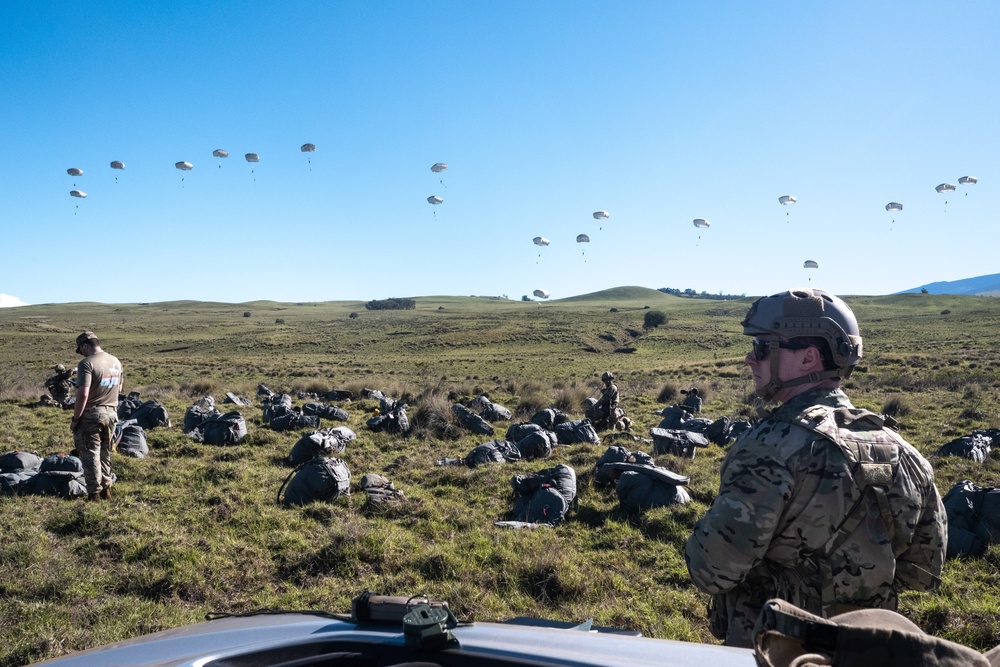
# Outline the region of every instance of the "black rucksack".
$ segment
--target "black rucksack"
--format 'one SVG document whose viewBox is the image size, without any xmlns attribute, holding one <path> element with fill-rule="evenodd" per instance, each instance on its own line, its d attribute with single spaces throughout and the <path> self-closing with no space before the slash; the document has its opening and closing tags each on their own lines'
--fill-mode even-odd
<svg viewBox="0 0 1000 667">
<path fill-rule="evenodd" d="M 187 434 L 194 430 L 198 425 L 211 418 L 222 414 L 214 405 L 210 408 L 194 405 L 187 408 L 184 415 L 183 428 L 183 433 Z"/>
<path fill-rule="evenodd" d="M 119 453 L 137 458 L 145 458 L 149 451 L 144 429 L 133 418 L 116 423 L 113 438 L 113 447 Z"/>
<path fill-rule="evenodd" d="M 581 443 L 600 444 L 600 439 L 596 430 L 589 419 L 583 419 L 581 420 L 569 421 L 556 425 L 554 429 L 559 444 L 565 445 Z"/>
<path fill-rule="evenodd" d="M 516 443 L 531 433 L 543 430 L 543 427 L 532 422 L 521 422 L 510 425 L 506 431 L 505 439 Z"/>
<path fill-rule="evenodd" d="M 290 410 L 272 418 L 268 424 L 271 430 L 277 431 L 296 430 L 306 428 L 318 429 L 320 426 L 320 417 L 305 415 L 300 412 L 294 410 Z"/>
<path fill-rule="evenodd" d="M 136 419 L 137 424 L 146 430 L 161 426 L 169 428 L 171 424 L 169 416 L 165 408 L 158 402 L 154 398 L 143 403 L 136 409 L 128 415 L 120 418 Z"/>
<path fill-rule="evenodd" d="M 979 486 L 966 478 L 956 483 L 942 499 L 947 515 L 948 526 L 947 557 L 952 558 L 962 556 L 979 556 L 985 553 L 987 546 L 1000 540 L 1000 488 Z"/>
<path fill-rule="evenodd" d="M 513 462 L 521 459 L 520 452 L 515 444 L 506 440 L 494 440 L 478 446 L 471 451 L 464 459 L 465 464 L 470 468 L 487 463 L 496 462 Z"/>
<path fill-rule="evenodd" d="M 0 472 L 6 473 L 15 472 L 38 470 L 42 463 L 42 458 L 38 453 L 28 451 L 16 450 L 0 455 Z"/>
<path fill-rule="evenodd" d="M 313 415 L 325 419 L 342 421 L 346 421 L 350 418 L 348 412 L 336 406 L 313 402 L 303 404 L 302 409 L 303 414 L 308 415 Z"/>
<path fill-rule="evenodd" d="M 553 449 L 558 442 L 557 438 L 554 432 L 545 430 L 534 431 L 515 443 L 521 454 L 521 458 L 525 460 L 530 460 L 538 458 L 547 458 L 551 456 Z"/>
<path fill-rule="evenodd" d="M 246 422 L 241 413 L 237 411 L 232 411 L 206 420 L 196 427 L 189 435 L 195 441 L 213 445 L 230 445 L 237 444 L 248 433 Z"/>
<path fill-rule="evenodd" d="M 511 479 L 513 494 L 513 520 L 528 523 L 558 525 L 564 518 L 569 509 L 576 504 L 576 474 L 572 467 L 561 463 L 553 468 L 546 469 L 527 476 L 518 475 Z"/>
<path fill-rule="evenodd" d="M 82 462 L 78 457 L 64 454 L 56 454 L 44 458 L 37 474 L 25 480 L 17 490 L 21 493 L 39 495 L 57 496 L 68 499 L 77 498 L 87 494 Z"/>
<path fill-rule="evenodd" d="M 341 459 L 321 457 L 310 460 L 295 469 L 286 479 L 277 494 L 278 503 L 288 507 L 320 501 L 331 501 L 341 496 L 350 494 L 350 471 Z"/>
<path fill-rule="evenodd" d="M 654 454 L 669 454 L 686 458 L 695 458 L 696 447 L 705 447 L 709 445 L 709 441 L 703 434 L 687 430 L 659 428 L 654 427 L 649 430 L 654 443 Z"/>
<path fill-rule="evenodd" d="M 494 428 L 484 419 L 460 403 L 455 403 L 452 407 L 452 411 L 457 417 L 460 423 L 466 428 L 478 435 L 490 436 L 494 435 Z"/>
<path fill-rule="evenodd" d="M 289 462 L 295 465 L 299 465 L 313 458 L 343 453 L 346 449 L 347 443 L 357 437 L 354 433 L 345 427 L 328 427 L 307 432 L 294 444 L 289 455 Z"/>
<path fill-rule="evenodd" d="M 624 463 L 611 463 L 604 467 L 621 470 L 616 486 L 616 492 L 622 510 L 629 513 L 640 512 L 647 509 L 688 502 L 691 498 L 684 487 L 688 484 L 689 478 L 677 474 L 659 466 Z"/>
</svg>

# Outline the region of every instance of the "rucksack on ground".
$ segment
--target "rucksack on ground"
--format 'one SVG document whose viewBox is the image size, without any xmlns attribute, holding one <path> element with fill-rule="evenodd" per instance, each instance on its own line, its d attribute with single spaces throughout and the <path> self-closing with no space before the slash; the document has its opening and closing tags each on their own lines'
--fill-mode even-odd
<svg viewBox="0 0 1000 667">
<path fill-rule="evenodd" d="M 14 472 L 38 470 L 42 463 L 42 458 L 38 453 L 34 452 L 19 450 L 15 450 L 0 455 L 0 472 L 6 473 L 10 472 Z"/>
<path fill-rule="evenodd" d="M 687 503 L 691 498 L 684 487 L 688 484 L 689 478 L 677 474 L 659 466 L 624 463 L 610 463 L 606 467 L 621 470 L 615 489 L 622 510 L 629 513 L 634 513 L 657 507 Z"/>
<path fill-rule="evenodd" d="M 345 427 L 328 427 L 308 432 L 300 437 L 298 441 L 294 444 L 288 458 L 293 465 L 299 465 L 313 458 L 329 456 L 343 453 L 346 449 L 347 443 L 355 437 L 354 433 Z"/>
<path fill-rule="evenodd" d="M 494 435 L 494 428 L 484 419 L 460 403 L 456 403 L 452 405 L 452 410 L 462 425 L 475 434 L 480 435 L 490 436 Z"/>
<path fill-rule="evenodd" d="M 317 402 L 311 402 L 303 404 L 302 409 L 303 414 L 308 415 L 317 416 L 323 419 L 342 421 L 347 421 L 349 418 L 349 413 L 339 407 Z"/>
<path fill-rule="evenodd" d="M 559 444 L 567 445 L 581 443 L 600 444 L 600 439 L 596 430 L 589 419 L 583 419 L 581 420 L 567 421 L 556 425 L 554 429 Z"/>
<path fill-rule="evenodd" d="M 132 418 L 116 423 L 112 441 L 114 450 L 121 454 L 138 458 L 145 458 L 149 451 L 144 429 Z"/>
<path fill-rule="evenodd" d="M 1000 488 L 980 486 L 965 478 L 955 483 L 942 500 L 947 514 L 948 528 L 947 550 L 946 554 L 948 558 L 983 555 L 989 545 L 1000 540 Z"/>
<path fill-rule="evenodd" d="M 606 486 L 615 484 L 622 471 L 617 467 L 605 465 L 612 463 L 635 463 L 643 465 L 654 465 L 653 457 L 642 451 L 633 452 L 622 446 L 610 446 L 598 460 L 595 465 L 592 478 L 596 486 Z"/>
<path fill-rule="evenodd" d="M 309 504 L 315 502 L 327 502 L 350 493 L 350 472 L 343 460 L 335 458 L 319 457 L 308 461 L 292 471 L 280 488 L 277 495 L 278 503 L 286 507 Z"/>
<path fill-rule="evenodd" d="M 27 494 L 53 496 L 68 499 L 78 498 L 87 495 L 82 462 L 78 457 L 64 454 L 56 454 L 44 458 L 40 467 L 38 473 L 25 480 L 19 488 L 20 493 Z"/>
<path fill-rule="evenodd" d="M 488 463 L 494 463 L 513 462 L 521 459 L 521 454 L 515 443 L 505 440 L 494 440 L 475 447 L 464 459 L 465 464 L 471 468 Z"/>
<path fill-rule="evenodd" d="M 300 412 L 294 410 L 290 410 L 279 415 L 272 417 L 268 425 L 271 430 L 276 431 L 298 430 L 304 428 L 319 429 L 321 421 L 319 417 L 315 416 L 305 415 Z"/>
<path fill-rule="evenodd" d="M 549 458 L 552 454 L 554 447 L 558 444 L 558 440 L 554 432 L 545 430 L 541 430 L 530 433 L 516 443 L 517 448 L 520 452 L 522 460 L 531 460 L 541 458 Z"/>
<path fill-rule="evenodd" d="M 367 496 L 367 503 L 372 506 L 381 506 L 386 504 L 405 500 L 405 496 L 401 490 L 396 489 L 392 481 L 383 475 L 369 473 L 363 476 L 360 482 L 360 486 Z"/>
<path fill-rule="evenodd" d="M 514 521 L 539 524 L 557 525 L 563 521 L 569 509 L 575 505 L 577 493 L 576 474 L 573 468 L 563 463 L 552 468 L 539 471 L 531 475 L 519 475 L 512 478 L 513 502 L 512 517 Z"/>
<path fill-rule="evenodd" d="M 543 427 L 532 422 L 520 422 L 509 425 L 504 439 L 511 441 L 516 443 L 531 433 L 543 430 Z"/>
<path fill-rule="evenodd" d="M 244 438 L 248 433 L 245 419 L 239 411 L 232 411 L 211 418 L 198 425 L 189 435 L 195 441 L 213 445 L 234 445 Z"/>
<path fill-rule="evenodd" d="M 681 429 L 669 429 L 653 427 L 649 430 L 653 440 L 655 455 L 668 454 L 685 458 L 695 458 L 697 447 L 705 447 L 709 446 L 709 441 L 703 434 Z"/>
<path fill-rule="evenodd" d="M 169 415 L 164 406 L 154 399 L 142 403 L 141 405 L 129 414 L 124 416 L 119 415 L 119 419 L 134 419 L 140 427 L 148 431 L 153 428 L 160 427 L 165 427 L 169 428 L 171 424 Z"/>
</svg>

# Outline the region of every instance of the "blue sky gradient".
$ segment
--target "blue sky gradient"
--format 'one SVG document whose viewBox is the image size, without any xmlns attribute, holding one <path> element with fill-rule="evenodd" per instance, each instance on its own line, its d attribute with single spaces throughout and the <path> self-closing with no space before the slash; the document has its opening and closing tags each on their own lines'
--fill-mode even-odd
<svg viewBox="0 0 1000 667">
<path fill-rule="evenodd" d="M 999 272 L 994 168 L 999 154 L 998 3 L 862 2 L 817 3 L 520 1 L 336 2 L 0 2 L 0 67 L 5 104 L 0 105 L 0 202 L 4 255 L 0 276 L 0 303 L 207 301 L 315 301 L 441 295 L 524 295 L 545 288 L 556 299 L 626 284 L 757 296 L 808 283 L 841 294 L 886 294 L 927 283 Z M 981 181 L 943 196 L 933 188 L 967 174 Z M 904 203 L 901 213 L 886 212 L 889 200 Z M 792 207 L 777 203 L 785 193 L 798 198 Z M 449 163 L 443 175 L 429 171 L 435 162 Z M 195 164 L 189 173 L 173 168 L 181 160 Z M 694 217 L 711 221 L 708 230 L 693 227 Z M 531 242 L 540 234 L 552 242 L 542 249 Z M 228 160 L 211 157 L 217 147 L 230 151 Z M 612 216 L 598 222 L 591 213 L 604 209 Z M 318 146 L 314 154 L 298 150 L 307 141 Z"/>
</svg>

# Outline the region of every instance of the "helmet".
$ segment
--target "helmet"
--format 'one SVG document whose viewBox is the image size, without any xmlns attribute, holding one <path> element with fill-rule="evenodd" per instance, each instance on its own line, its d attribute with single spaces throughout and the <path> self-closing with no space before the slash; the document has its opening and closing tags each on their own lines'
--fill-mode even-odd
<svg viewBox="0 0 1000 667">
<path fill-rule="evenodd" d="M 802 377 L 785 380 L 778 379 L 776 354 L 771 357 L 771 382 L 758 392 L 766 399 L 771 399 L 779 389 L 832 378 L 848 378 L 862 356 L 862 340 L 856 318 L 851 310 L 843 300 L 821 289 L 799 288 L 761 298 L 753 303 L 742 322 L 743 333 L 777 345 L 778 341 L 804 337 L 818 337 L 827 341 L 834 368 Z"/>
<path fill-rule="evenodd" d="M 605 371 L 607 372 L 602 373 L 601 380 L 605 382 L 609 382 L 613 380 L 614 379 L 614 375 L 610 372 Z"/>
<path fill-rule="evenodd" d="M 832 359 L 837 368 L 847 373 L 841 376 L 847 378 L 862 356 L 862 340 L 856 318 L 847 303 L 824 290 L 804 288 L 791 290 L 759 299 L 752 305 L 742 323 L 744 334 L 759 337 L 769 336 L 790 339 L 798 337 L 821 337 L 829 343 Z"/>
<path fill-rule="evenodd" d="M 54 370 L 57 372 L 62 373 L 66 370 L 65 366 L 61 364 L 58 364 L 54 366 Z"/>
</svg>

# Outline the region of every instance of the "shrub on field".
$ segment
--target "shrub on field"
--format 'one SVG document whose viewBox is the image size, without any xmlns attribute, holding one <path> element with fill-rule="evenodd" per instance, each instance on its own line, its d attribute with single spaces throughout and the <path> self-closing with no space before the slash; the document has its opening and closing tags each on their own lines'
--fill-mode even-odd
<svg viewBox="0 0 1000 667">
<path fill-rule="evenodd" d="M 592 393 L 587 387 L 578 386 L 574 384 L 573 386 L 563 387 L 557 390 L 551 407 L 555 407 L 564 412 L 571 413 L 580 411 L 584 402 L 587 398 L 591 397 Z"/>
<path fill-rule="evenodd" d="M 0 400 L 19 399 L 36 399 L 45 391 L 42 380 L 33 376 L 23 367 L 0 368 Z"/>
<path fill-rule="evenodd" d="M 643 328 L 648 330 L 665 325 L 669 322 L 666 314 L 658 310 L 650 310 L 644 314 L 643 323 Z"/>
<path fill-rule="evenodd" d="M 882 413 L 894 417 L 902 417 L 907 415 L 911 412 L 912 408 L 905 398 L 900 396 L 895 396 L 885 401 L 882 408 Z"/>
<path fill-rule="evenodd" d="M 665 404 L 673 404 L 676 400 L 679 394 L 678 386 L 673 382 L 667 382 L 660 390 L 657 396 L 657 402 Z"/>
<path fill-rule="evenodd" d="M 197 379 L 180 385 L 180 392 L 188 396 L 200 398 L 206 396 L 217 396 L 221 391 L 218 384 L 215 380 L 207 379 Z"/>
</svg>

